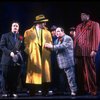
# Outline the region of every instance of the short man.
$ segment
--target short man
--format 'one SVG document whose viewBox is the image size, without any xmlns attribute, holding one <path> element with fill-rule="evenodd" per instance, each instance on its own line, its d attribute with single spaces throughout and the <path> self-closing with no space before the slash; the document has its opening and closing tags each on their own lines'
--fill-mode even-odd
<svg viewBox="0 0 100 100">
<path fill-rule="evenodd" d="M 57 55 L 57 59 L 58 65 L 60 69 L 64 69 L 65 72 L 68 80 L 69 86 L 71 91 L 71 95 L 74 95 L 75 96 L 77 91 L 77 87 L 75 79 L 74 66 L 74 61 L 73 46 L 73 41 L 71 37 L 65 34 L 64 29 L 60 27 L 59 26 L 56 30 L 57 35 L 58 33 L 58 38 L 56 42 L 58 44 L 53 45 L 49 43 L 46 43 L 45 46 L 46 48 L 50 48 L 50 49 L 55 51 Z"/>
</svg>

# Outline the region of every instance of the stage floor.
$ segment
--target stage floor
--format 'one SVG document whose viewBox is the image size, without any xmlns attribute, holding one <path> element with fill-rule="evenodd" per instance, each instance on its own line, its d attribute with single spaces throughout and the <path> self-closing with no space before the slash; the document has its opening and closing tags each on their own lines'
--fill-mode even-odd
<svg viewBox="0 0 100 100">
<path fill-rule="evenodd" d="M 100 94 L 99 94 L 96 96 L 87 95 L 77 96 L 63 95 L 59 95 L 45 96 L 29 96 L 28 94 L 22 93 L 17 95 L 19 96 L 17 97 L 4 97 L 0 96 L 0 99 L 100 99 Z"/>
</svg>

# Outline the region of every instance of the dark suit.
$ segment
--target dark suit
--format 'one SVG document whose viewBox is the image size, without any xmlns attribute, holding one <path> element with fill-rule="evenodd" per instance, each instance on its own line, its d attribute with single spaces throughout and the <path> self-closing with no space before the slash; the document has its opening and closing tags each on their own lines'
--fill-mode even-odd
<svg viewBox="0 0 100 100">
<path fill-rule="evenodd" d="M 14 33 L 10 32 L 9 33 L 3 34 L 1 38 L 0 45 L 0 50 L 1 48 L 3 55 L 2 53 L 1 63 L 3 71 L 3 76 L 5 85 L 4 86 L 5 91 L 11 94 L 14 92 L 16 92 L 17 86 L 18 81 L 17 83 L 17 81 L 19 76 L 20 70 L 21 67 L 13 63 L 12 57 L 10 55 L 11 52 L 14 52 L 14 54 L 21 49 L 21 40 L 19 38 L 19 34 L 16 35 L 16 42 L 14 39 Z M 15 46 L 16 44 L 16 48 Z"/>
</svg>

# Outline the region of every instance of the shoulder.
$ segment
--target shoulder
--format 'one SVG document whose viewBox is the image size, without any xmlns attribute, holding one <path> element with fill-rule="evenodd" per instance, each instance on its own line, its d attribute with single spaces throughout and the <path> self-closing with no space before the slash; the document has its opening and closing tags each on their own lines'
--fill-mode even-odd
<svg viewBox="0 0 100 100">
<path fill-rule="evenodd" d="M 31 28 L 26 30 L 25 29 L 25 33 L 30 32 L 32 29 Z"/>
<path fill-rule="evenodd" d="M 33 32 L 35 29 L 35 27 L 32 27 L 28 29 L 24 32 L 24 34 L 28 34 L 33 33 Z"/>
<path fill-rule="evenodd" d="M 76 25 L 76 30 L 81 28 L 82 24 L 81 22 L 80 24 Z"/>
<path fill-rule="evenodd" d="M 71 36 L 67 35 L 64 35 L 64 39 L 68 40 L 72 40 Z"/>
<path fill-rule="evenodd" d="M 44 27 L 44 30 L 49 31 L 47 27 Z"/>
<path fill-rule="evenodd" d="M 65 38 L 70 38 L 72 37 L 68 35 L 64 35 Z"/>
<path fill-rule="evenodd" d="M 91 21 L 93 25 L 94 24 L 99 24 L 99 22 L 95 21 Z"/>
<path fill-rule="evenodd" d="M 46 26 L 44 29 L 45 32 L 50 33 L 51 33 Z"/>
<path fill-rule="evenodd" d="M 8 36 L 12 34 L 13 33 L 9 32 L 7 33 L 2 34 L 2 37 L 10 37 Z"/>
</svg>

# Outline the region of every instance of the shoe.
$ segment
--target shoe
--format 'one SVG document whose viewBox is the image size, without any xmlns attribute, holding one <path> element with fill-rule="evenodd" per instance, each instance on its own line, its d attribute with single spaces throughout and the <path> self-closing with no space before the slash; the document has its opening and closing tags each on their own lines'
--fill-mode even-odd
<svg viewBox="0 0 100 100">
<path fill-rule="evenodd" d="M 2 97 L 7 97 L 9 95 L 5 94 L 2 94 Z"/>
<path fill-rule="evenodd" d="M 96 96 L 97 94 L 97 92 L 90 92 L 90 93 L 92 96 Z"/>
<path fill-rule="evenodd" d="M 47 94 L 48 96 L 49 94 L 49 96 L 54 94 L 55 93 L 51 90 L 49 90 Z"/>
<path fill-rule="evenodd" d="M 17 94 L 13 94 L 12 93 L 13 97 L 18 97 L 18 95 Z"/>
<path fill-rule="evenodd" d="M 71 96 L 76 96 L 76 92 L 71 92 Z"/>
<path fill-rule="evenodd" d="M 39 89 L 38 93 L 42 93 L 41 89 L 40 91 Z"/>
<path fill-rule="evenodd" d="M 37 95 L 42 95 L 42 91 L 40 90 L 39 90 L 34 94 Z"/>
</svg>

